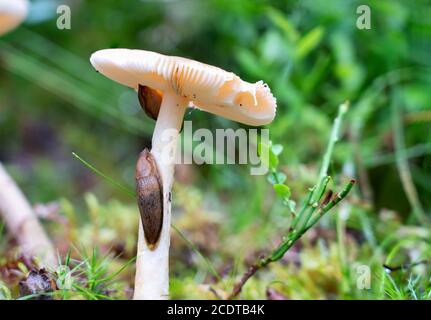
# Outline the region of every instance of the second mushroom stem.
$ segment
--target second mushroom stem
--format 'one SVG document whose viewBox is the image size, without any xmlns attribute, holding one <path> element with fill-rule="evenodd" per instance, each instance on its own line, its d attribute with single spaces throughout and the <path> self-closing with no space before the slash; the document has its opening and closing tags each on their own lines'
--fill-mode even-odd
<svg viewBox="0 0 431 320">
<path fill-rule="evenodd" d="M 159 241 L 153 249 L 146 244 L 142 223 L 140 219 L 139 228 L 134 297 L 135 300 L 150 299 L 165 299 L 169 298 L 169 258 L 170 236 L 171 212 L 171 199 L 170 195 L 173 182 L 176 151 L 184 116 L 187 106 L 187 102 L 176 94 L 170 93 L 166 93 L 163 98 L 153 135 L 151 152 L 157 164 L 163 187 L 163 223 Z"/>
<path fill-rule="evenodd" d="M 57 261 L 55 249 L 26 198 L 18 186 L 9 175 L 1 163 L 0 164 L 0 222 L 4 221 L 11 234 L 17 241 L 20 246 L 21 251 L 31 257 L 37 257 L 39 260 L 39 266 L 54 270 L 57 265 Z"/>
</svg>

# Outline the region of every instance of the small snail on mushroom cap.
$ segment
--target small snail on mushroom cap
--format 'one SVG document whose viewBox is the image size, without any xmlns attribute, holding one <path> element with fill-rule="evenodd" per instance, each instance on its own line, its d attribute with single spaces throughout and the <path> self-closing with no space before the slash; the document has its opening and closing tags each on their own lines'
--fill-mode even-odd
<svg viewBox="0 0 431 320">
<path fill-rule="evenodd" d="M 176 144 L 183 121 L 185 112 L 188 107 L 199 109 L 247 125 L 258 126 L 268 124 L 274 119 L 276 111 L 276 101 L 267 85 L 260 81 L 253 84 L 242 80 L 233 73 L 189 59 L 164 55 L 149 51 L 125 49 L 106 49 L 95 52 L 89 59 L 96 70 L 111 79 L 138 91 L 139 100 L 147 115 L 156 120 L 152 141 L 152 150 L 141 153 L 137 168 L 137 190 L 143 228 L 139 228 L 138 250 L 134 299 L 162 299 L 168 297 L 169 287 L 169 275 L 168 271 L 170 216 L 170 194 L 173 180 L 174 166 L 173 157 L 166 159 L 166 154 L 175 154 Z M 162 193 L 162 204 L 156 206 L 153 201 L 159 201 L 158 191 Z M 146 186 L 156 192 L 142 192 Z M 144 236 L 144 232 L 151 232 L 151 236 Z M 166 133 L 170 128 L 169 134 L 166 140 Z M 156 226 L 162 226 L 160 231 Z"/>
<path fill-rule="evenodd" d="M 28 2 L 25 0 L 0 0 L 0 35 L 4 34 L 17 27 L 25 18 L 27 14 L 28 8 Z"/>
</svg>

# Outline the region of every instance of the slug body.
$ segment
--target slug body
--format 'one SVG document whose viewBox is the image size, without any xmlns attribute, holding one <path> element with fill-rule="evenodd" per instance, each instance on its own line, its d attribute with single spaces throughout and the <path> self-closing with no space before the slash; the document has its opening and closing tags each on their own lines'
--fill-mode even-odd
<svg viewBox="0 0 431 320">
<path fill-rule="evenodd" d="M 161 232 L 163 221 L 163 189 L 162 180 L 159 173 L 155 159 L 148 149 L 144 149 L 140 154 L 137 162 L 136 171 L 136 188 L 138 205 L 144 231 L 144 234 L 147 245 L 150 249 L 154 249 L 159 239 Z"/>
<path fill-rule="evenodd" d="M 145 111 L 146 115 L 154 120 L 157 120 L 161 105 L 162 101 L 163 95 L 161 91 L 155 89 L 151 89 L 150 87 L 139 85 L 138 94 L 139 101 L 142 108 Z"/>
</svg>

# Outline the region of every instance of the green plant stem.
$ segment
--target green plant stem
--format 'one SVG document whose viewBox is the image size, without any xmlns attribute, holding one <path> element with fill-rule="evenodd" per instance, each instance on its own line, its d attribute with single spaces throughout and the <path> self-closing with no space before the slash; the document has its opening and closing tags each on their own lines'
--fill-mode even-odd
<svg viewBox="0 0 431 320">
<path fill-rule="evenodd" d="M 307 230 L 309 229 L 317 223 L 321 217 L 335 206 L 345 198 L 349 193 L 353 187 L 356 182 L 356 181 L 352 179 L 349 182 L 338 195 L 336 195 L 331 199 L 329 203 L 324 206 L 319 208 L 317 211 L 317 213 L 310 222 L 307 226 L 306 229 Z"/>
<path fill-rule="evenodd" d="M 286 239 L 280 243 L 278 247 L 272 251 L 269 255 L 260 257 L 255 264 L 251 265 L 243 275 L 238 283 L 234 287 L 231 293 L 228 297 L 229 300 L 234 299 L 241 291 L 246 282 L 259 270 L 265 267 L 269 264 L 282 258 L 287 251 L 313 226 L 319 221 L 321 217 L 346 197 L 354 185 L 355 181 L 351 180 L 338 195 L 331 200 L 326 206 L 314 209 L 312 213 L 316 212 L 313 219 L 301 230 L 298 232 L 290 233 Z M 313 209 L 312 205 L 310 208 Z"/>
<path fill-rule="evenodd" d="M 328 175 L 322 179 L 322 187 L 319 194 L 317 194 L 317 201 L 313 203 L 312 199 L 311 202 L 307 203 L 309 209 L 305 212 L 308 214 L 304 214 L 304 218 L 302 222 L 297 229 L 301 230 L 305 228 L 307 225 L 315 210 L 318 206 L 318 203 L 324 194 L 329 183 L 331 179 Z"/>
<path fill-rule="evenodd" d="M 291 223 L 291 225 L 289 229 L 290 231 L 294 231 L 296 228 L 301 216 L 303 215 L 305 210 L 308 208 L 308 204 L 311 203 L 311 198 L 313 194 L 314 187 L 310 189 L 305 202 L 300 211 L 294 218 Z"/>
<path fill-rule="evenodd" d="M 333 150 L 335 144 L 339 139 L 339 134 L 344 116 L 348 110 L 349 103 L 345 102 L 339 106 L 337 117 L 334 121 L 330 137 L 326 151 L 324 155 L 321 167 L 318 178 L 318 184 L 312 197 L 312 203 L 316 202 L 319 196 L 319 195 L 323 193 L 324 183 L 325 183 L 324 179 L 328 174 L 328 170 L 332 156 Z"/>
<path fill-rule="evenodd" d="M 348 102 L 339 105 L 338 114 L 334 121 L 328 145 L 324 155 L 317 183 L 314 187 L 310 189 L 305 202 L 298 215 L 293 218 L 288 234 L 278 246 L 272 251 L 268 255 L 260 257 L 255 263 L 248 268 L 239 281 L 234 287 L 228 299 L 234 299 L 241 291 L 246 282 L 259 270 L 265 267 L 270 263 L 281 259 L 284 255 L 295 243 L 306 232 L 319 221 L 321 217 L 335 206 L 347 196 L 355 183 L 355 180 L 351 180 L 343 189 L 342 191 L 331 198 L 328 203 L 319 204 L 331 179 L 327 174 L 335 144 L 339 138 L 339 134 L 344 116 L 348 109 Z"/>
</svg>

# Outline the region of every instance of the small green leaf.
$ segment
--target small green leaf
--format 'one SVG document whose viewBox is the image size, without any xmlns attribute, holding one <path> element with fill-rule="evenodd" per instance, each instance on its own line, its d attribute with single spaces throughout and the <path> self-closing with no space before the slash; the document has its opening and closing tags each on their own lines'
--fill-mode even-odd
<svg viewBox="0 0 431 320">
<path fill-rule="evenodd" d="M 287 185 L 283 184 L 274 184 L 273 187 L 275 192 L 281 197 L 285 199 L 286 199 L 290 198 L 291 194 L 290 188 Z"/>
<path fill-rule="evenodd" d="M 270 149 L 269 158 L 269 166 L 271 170 L 276 170 L 278 166 L 279 162 L 277 155 L 275 155 Z"/>
</svg>

